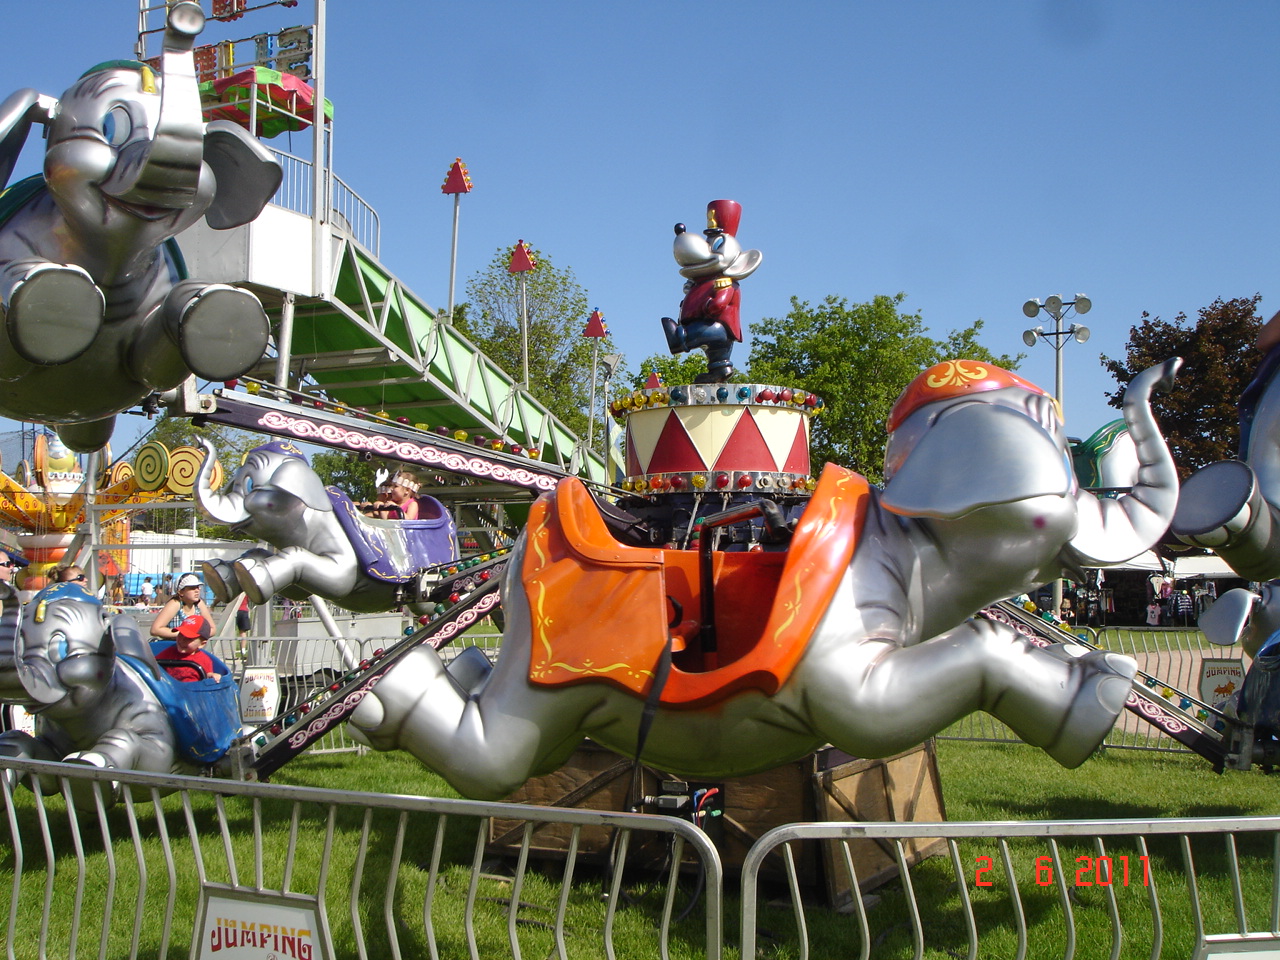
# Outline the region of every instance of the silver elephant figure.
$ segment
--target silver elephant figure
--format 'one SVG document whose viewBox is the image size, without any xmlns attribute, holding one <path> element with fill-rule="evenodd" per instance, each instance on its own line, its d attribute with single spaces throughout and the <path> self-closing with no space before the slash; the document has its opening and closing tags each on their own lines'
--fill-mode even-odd
<svg viewBox="0 0 1280 960">
<path fill-rule="evenodd" d="M 1273 347 L 1264 358 L 1255 377 L 1240 400 L 1240 459 L 1219 461 L 1201 468 L 1185 480 L 1171 529 L 1183 542 L 1215 551 L 1241 578 L 1259 582 L 1280 578 L 1280 347 Z"/>
<path fill-rule="evenodd" d="M 1237 765 L 1248 767 L 1250 754 L 1260 762 L 1280 763 L 1280 581 L 1280 482 L 1280 347 L 1272 346 L 1263 358 L 1256 375 L 1240 399 L 1240 459 L 1214 462 L 1193 473 L 1183 487 L 1171 529 L 1183 542 L 1215 551 L 1240 577 L 1261 583 L 1260 592 L 1236 588 L 1222 595 L 1200 618 L 1199 624 L 1211 641 L 1226 645 L 1240 641 L 1252 662 L 1234 706 L 1239 719 L 1254 730 L 1257 738 L 1253 744 L 1242 744 Z"/>
<path fill-rule="evenodd" d="M 982 607 L 1086 566 L 1122 562 L 1154 544 L 1166 530 L 1179 494 L 1175 467 L 1149 407 L 1151 389 L 1171 385 L 1178 359 L 1139 374 L 1126 394 L 1124 412 L 1142 463 L 1130 495 L 1104 501 L 1079 488 L 1070 466 L 1065 434 L 1052 398 L 1020 378 L 987 364 L 956 360 L 927 370 L 902 394 L 891 419 L 884 491 L 829 464 L 784 553 L 718 554 L 717 594 L 735 577 L 746 578 L 737 603 L 717 606 L 717 657 L 689 660 L 690 630 L 666 627 L 700 604 L 687 590 L 688 551 L 629 549 L 609 538 L 580 483 L 569 479 L 537 503 L 512 557 L 504 587 L 506 629 L 495 665 L 469 649 L 447 667 L 433 649 L 418 648 L 369 689 L 349 721 L 376 749 L 406 749 L 471 798 L 498 798 L 564 762 L 584 736 L 675 775 L 720 778 L 750 774 L 796 759 L 825 743 L 869 759 L 908 749 L 973 711 L 986 710 L 1068 768 L 1082 763 L 1103 740 L 1127 698 L 1137 666 L 1130 658 L 1069 645 L 1033 646 L 1005 625 L 971 617 Z M 721 633 L 721 609 L 754 644 Z M 718 695 L 707 692 L 720 673 L 726 680 Z M 765 582 L 775 593 L 760 607 Z"/>
<path fill-rule="evenodd" d="M 416 586 L 420 570 L 458 558 L 457 533 L 452 517 L 440 502 L 430 497 L 419 497 L 420 520 L 381 520 L 362 515 L 348 496 L 334 488 L 326 488 L 296 444 L 276 440 L 253 449 L 222 491 L 211 490 L 215 449 L 205 440 L 206 453 L 194 487 L 202 511 L 213 521 L 271 544 L 276 550 L 252 549 L 234 561 L 212 560 L 202 563 L 206 582 L 223 603 L 242 590 L 254 604 L 264 603 L 275 594 L 302 601 L 315 594 L 348 610 L 363 612 L 386 611 L 402 603 L 416 608 Z"/>
<path fill-rule="evenodd" d="M 229 676 L 186 684 L 170 678 L 160 667 L 138 624 L 126 614 L 106 620 L 101 602 L 77 583 L 61 583 L 48 587 L 20 609 L 15 591 L 7 584 L 0 585 L 0 700 L 21 705 L 36 716 L 37 735 L 12 730 L 0 734 L 0 757 L 81 763 L 109 769 L 195 774 L 218 763 L 240 731 L 237 688 Z M 92 787 L 86 784 L 74 795 L 78 805 L 93 806 Z M 41 787 L 57 789 L 51 781 Z"/>
<path fill-rule="evenodd" d="M 198 3 L 181 2 L 170 7 L 159 73 L 136 61 L 109 61 L 90 69 L 57 100 L 30 89 L 19 90 L 0 104 L 0 186 L 7 182 L 33 122 L 47 127 L 43 174 L 13 185 L 0 199 L 0 307 L 5 325 L 0 337 L 0 415 L 54 424 L 65 443 L 77 451 L 97 450 L 110 438 L 116 415 L 155 391 L 171 390 L 192 374 L 215 382 L 240 376 L 261 358 L 268 342 L 269 323 L 260 301 L 250 292 L 225 284 L 189 280 L 173 238 L 203 216 L 217 230 L 254 220 L 281 184 L 281 166 L 255 138 L 228 120 L 203 123 L 192 46 L 205 21 Z"/>
</svg>

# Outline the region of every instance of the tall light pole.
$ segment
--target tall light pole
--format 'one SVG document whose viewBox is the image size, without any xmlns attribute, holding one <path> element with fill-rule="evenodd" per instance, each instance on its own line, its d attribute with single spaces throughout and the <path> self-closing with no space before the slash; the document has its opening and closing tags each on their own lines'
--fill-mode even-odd
<svg viewBox="0 0 1280 960">
<path fill-rule="evenodd" d="M 1063 330 L 1063 320 L 1072 309 L 1079 315 L 1087 314 L 1091 307 L 1091 301 L 1083 294 L 1076 294 L 1073 300 L 1065 301 L 1058 295 L 1050 295 L 1043 302 L 1037 298 L 1026 301 L 1023 306 L 1024 315 L 1033 320 L 1042 311 L 1054 319 L 1054 329 L 1048 332 L 1040 325 L 1024 331 L 1022 338 L 1027 347 L 1034 347 L 1039 339 L 1043 339 L 1052 346 L 1055 352 L 1055 397 L 1060 415 L 1065 419 L 1063 403 L 1063 365 L 1062 350 L 1068 338 L 1084 344 L 1091 334 L 1086 326 L 1074 323 Z M 1054 617 L 1060 616 L 1063 594 L 1063 580 L 1054 580 L 1053 597 L 1053 613 Z"/>
</svg>

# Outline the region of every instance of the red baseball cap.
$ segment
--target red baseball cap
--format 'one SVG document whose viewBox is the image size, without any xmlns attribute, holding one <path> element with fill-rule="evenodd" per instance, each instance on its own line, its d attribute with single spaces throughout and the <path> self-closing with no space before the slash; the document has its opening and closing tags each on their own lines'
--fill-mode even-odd
<svg viewBox="0 0 1280 960">
<path fill-rule="evenodd" d="M 211 626 L 206 618 L 200 615 L 193 615 L 184 619 L 177 630 L 178 634 L 189 639 L 201 638 L 208 639 L 211 635 Z"/>
</svg>

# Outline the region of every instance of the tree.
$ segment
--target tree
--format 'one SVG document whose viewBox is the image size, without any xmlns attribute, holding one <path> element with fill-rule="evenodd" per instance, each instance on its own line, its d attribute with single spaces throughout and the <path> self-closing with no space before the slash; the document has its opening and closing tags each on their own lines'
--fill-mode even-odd
<svg viewBox="0 0 1280 960">
<path fill-rule="evenodd" d="M 1101 357 L 1105 367 L 1117 381 L 1120 389 L 1107 395 L 1110 406 L 1122 407 L 1125 386 L 1143 369 L 1178 355 L 1184 362 L 1173 391 L 1152 398 L 1152 406 L 1182 478 L 1209 463 L 1233 457 L 1239 438 L 1236 403 L 1251 379 L 1260 358 L 1254 346 L 1262 321 L 1256 310 L 1262 295 L 1226 300 L 1219 298 L 1199 311 L 1194 325 L 1181 311 L 1171 323 L 1144 311 L 1139 324 L 1131 327 L 1124 360 Z"/>
<path fill-rule="evenodd" d="M 585 437 L 592 376 L 592 344 L 582 333 L 590 313 L 587 291 L 579 285 L 571 269 L 556 269 L 549 256 L 537 250 L 530 250 L 535 268 L 524 273 L 528 314 L 528 336 L 529 392 L 577 433 Z M 507 272 L 513 247 L 499 249 L 487 267 L 472 277 L 467 286 L 469 301 L 455 321 L 460 330 L 517 381 L 522 376 L 520 275 Z M 617 352 L 610 337 L 605 337 L 598 347 L 601 354 Z"/>
<path fill-rule="evenodd" d="M 334 450 L 316 452 L 310 459 L 312 468 L 326 486 L 334 486 L 346 493 L 353 500 L 359 502 L 370 499 L 375 493 L 376 472 L 380 465 L 394 474 L 394 468 L 367 460 L 355 454 L 349 454 Z"/>
<path fill-rule="evenodd" d="M 162 442 L 170 451 L 179 446 L 192 446 L 200 448 L 200 440 L 207 440 L 213 443 L 225 468 L 238 465 L 245 452 L 264 441 L 261 435 L 227 426 L 215 424 L 196 426 L 192 418 L 169 415 L 165 412 L 153 425 L 138 444 L 156 440 Z"/>
<path fill-rule="evenodd" d="M 640 362 L 639 370 L 628 378 L 632 389 L 643 389 L 651 374 L 656 372 L 662 384 L 668 386 L 694 383 L 697 376 L 706 372 L 707 364 L 705 354 L 700 350 L 695 350 L 676 355 L 666 354 L 651 355 Z M 744 374 L 740 370 L 731 377 L 731 382 L 746 382 Z"/>
<path fill-rule="evenodd" d="M 815 307 L 793 296 L 790 311 L 784 318 L 765 318 L 751 327 L 754 339 L 749 362 L 750 382 L 797 386 L 817 394 L 826 404 L 825 412 L 812 420 L 811 459 L 816 468 L 828 460 L 854 469 L 875 482 L 880 482 L 887 432 L 884 424 L 895 401 L 912 379 L 930 365 L 958 355 L 1015 369 L 1022 356 L 994 356 L 977 342 L 982 320 L 963 330 L 950 332 L 942 342 L 927 335 L 921 316 L 900 311 L 905 293 L 893 296 L 877 296 L 871 302 L 850 304 L 845 298 L 830 295 Z"/>
</svg>

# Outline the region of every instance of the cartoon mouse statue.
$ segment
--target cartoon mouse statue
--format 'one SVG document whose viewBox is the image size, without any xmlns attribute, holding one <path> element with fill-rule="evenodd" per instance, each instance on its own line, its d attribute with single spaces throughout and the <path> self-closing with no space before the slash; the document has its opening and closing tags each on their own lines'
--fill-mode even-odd
<svg viewBox="0 0 1280 960">
<path fill-rule="evenodd" d="M 763 260 L 759 250 L 743 250 L 736 236 L 741 216 L 741 205 L 734 200 L 720 199 L 708 203 L 705 239 L 687 231 L 684 224 L 675 225 L 674 256 L 686 281 L 678 321 L 665 316 L 662 321 L 671 353 L 676 354 L 702 347 L 708 358 L 708 370 L 696 378 L 697 382 L 724 382 L 734 373 L 730 357 L 734 343 L 743 340 L 739 311 L 739 280 L 752 274 Z"/>
</svg>

